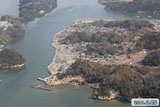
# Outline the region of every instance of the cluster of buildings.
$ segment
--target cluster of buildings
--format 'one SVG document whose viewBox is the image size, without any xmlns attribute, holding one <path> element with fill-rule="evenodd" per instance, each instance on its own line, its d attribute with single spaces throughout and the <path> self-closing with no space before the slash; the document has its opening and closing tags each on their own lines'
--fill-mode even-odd
<svg viewBox="0 0 160 107">
<path fill-rule="evenodd" d="M 111 29 L 103 27 L 92 26 L 94 25 L 89 25 L 87 26 L 74 26 L 69 28 L 68 31 L 69 32 L 87 32 L 94 33 L 101 32 L 105 32 Z"/>
<path fill-rule="evenodd" d="M 0 21 L 0 29 L 7 28 L 10 26 L 12 26 L 12 24 L 10 22 L 6 21 Z"/>
<path fill-rule="evenodd" d="M 123 59 L 127 58 L 126 54 L 124 54 L 124 56 L 118 55 L 122 52 L 126 53 L 125 52 L 129 49 L 132 49 L 136 44 L 136 42 L 123 42 L 121 43 L 122 49 L 121 51 L 120 51 L 115 55 L 106 54 L 105 56 L 97 55 L 93 53 L 92 55 L 87 54 L 86 52 L 86 50 L 87 52 L 86 47 L 88 44 L 93 44 L 89 42 L 85 42 L 81 41 L 83 42 L 79 43 L 72 44 L 72 52 L 78 52 L 79 56 L 79 58 L 88 59 L 89 59 L 93 62 L 97 62 L 101 61 L 110 63 L 114 63 L 115 59 L 116 61 L 116 56 L 118 56 Z M 74 24 L 65 28 L 61 33 L 60 40 L 62 40 L 71 33 L 74 32 L 84 32 L 93 33 L 102 32 L 113 31 L 118 33 L 118 34 L 120 33 L 128 35 L 128 29 L 126 28 L 115 27 L 111 28 L 100 27 L 92 25 L 90 22 L 83 22 L 85 23 L 77 21 L 76 24 Z M 140 38 L 136 38 L 134 39 L 138 39 Z M 112 45 L 116 45 L 118 44 L 114 44 Z M 141 54 L 140 52 L 139 54 Z"/>
<path fill-rule="evenodd" d="M 109 28 L 104 27 L 100 26 L 102 27 L 96 26 L 91 24 L 91 22 L 94 22 L 91 20 L 92 21 L 88 20 L 90 21 L 86 20 L 81 20 L 83 21 L 76 21 L 73 25 L 66 27 L 63 31 L 62 33 L 61 31 L 61 38 L 62 38 L 66 37 L 69 33 L 76 32 L 83 32 L 94 33 L 101 32 L 114 31 L 118 33 L 122 33 L 122 32 L 124 33 L 129 30 L 126 28 L 121 28 L 117 27 Z"/>
</svg>

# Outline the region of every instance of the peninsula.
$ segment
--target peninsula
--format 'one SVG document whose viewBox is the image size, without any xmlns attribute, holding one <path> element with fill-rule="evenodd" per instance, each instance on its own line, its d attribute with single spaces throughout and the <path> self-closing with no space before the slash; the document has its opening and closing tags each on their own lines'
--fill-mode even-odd
<svg viewBox="0 0 160 107">
<path fill-rule="evenodd" d="M 47 13 L 51 11 L 55 8 L 57 7 L 57 0 L 20 0 L 19 15 L 20 17 L 24 19 L 25 22 L 33 21 L 35 18 L 43 16 Z"/>
<path fill-rule="evenodd" d="M 160 60 L 160 53 L 159 49 L 160 43 L 159 21 L 137 20 L 119 20 L 97 19 L 79 19 L 72 24 L 66 27 L 61 31 L 54 36 L 53 43 L 54 48 L 56 48 L 56 53 L 52 63 L 48 67 L 49 71 L 51 72 L 51 76 L 42 80 L 48 85 L 52 86 L 57 85 L 66 85 L 77 86 L 86 84 L 90 85 L 93 89 L 93 93 L 92 97 L 96 99 L 106 100 L 117 99 L 123 99 L 129 101 L 133 98 L 145 97 L 154 98 L 160 98 L 159 94 L 160 84 L 160 74 L 159 70 Z"/>
</svg>

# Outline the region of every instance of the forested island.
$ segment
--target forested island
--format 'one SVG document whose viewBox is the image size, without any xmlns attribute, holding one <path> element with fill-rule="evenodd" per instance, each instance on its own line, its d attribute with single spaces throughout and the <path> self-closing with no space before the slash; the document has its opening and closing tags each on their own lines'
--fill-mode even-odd
<svg viewBox="0 0 160 107">
<path fill-rule="evenodd" d="M 13 39 L 15 39 L 15 38 L 24 36 L 25 32 L 24 28 L 23 19 L 22 19 L 18 17 L 14 17 L 7 15 L 3 16 L 2 15 L 0 22 L 0 43 L 1 47 L 0 48 L 2 48 L 2 47 Z"/>
<path fill-rule="evenodd" d="M 0 69 L 5 69 L 18 68 L 24 66 L 25 61 L 26 61 L 24 57 L 19 53 L 11 49 L 6 49 L 8 48 L 4 49 L 1 51 L 0 52 Z"/>
<path fill-rule="evenodd" d="M 160 13 L 160 1 L 158 0 L 128 0 L 130 2 L 122 2 L 123 0 L 113 0 L 115 2 L 107 2 L 112 0 L 103 0 L 100 2 L 105 5 L 105 9 L 115 11 L 125 12 L 132 13 L 146 13 L 159 15 Z M 124 1 L 128 1 L 126 0 L 124 0 Z"/>
<path fill-rule="evenodd" d="M 67 27 L 60 32 L 55 35 L 53 45 L 56 49 L 56 54 L 54 59 L 52 63 L 49 67 L 52 75 L 49 77 L 41 80 L 45 81 L 46 84 L 51 85 L 68 85 L 74 86 L 88 84 L 93 88 L 93 93 L 92 97 L 96 99 L 105 100 L 117 99 L 122 100 L 129 101 L 133 98 L 160 98 L 160 79 L 160 53 L 159 48 L 160 38 L 159 25 L 157 25 L 156 21 L 140 20 L 118 20 L 96 19 L 82 19 L 75 21 L 75 23 Z"/>
<path fill-rule="evenodd" d="M 33 20 L 38 17 L 44 16 L 45 14 L 51 11 L 55 8 L 57 7 L 57 0 L 20 0 L 19 15 L 19 16 L 23 18 L 25 22 L 28 22 Z"/>
</svg>

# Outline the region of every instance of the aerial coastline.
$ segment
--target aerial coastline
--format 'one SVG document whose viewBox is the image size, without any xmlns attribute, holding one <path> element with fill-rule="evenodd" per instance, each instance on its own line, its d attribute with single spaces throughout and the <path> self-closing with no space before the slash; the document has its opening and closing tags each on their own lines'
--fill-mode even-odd
<svg viewBox="0 0 160 107">
<path fill-rule="evenodd" d="M 24 107 L 30 106 L 39 107 L 52 106 L 73 107 L 77 106 L 92 107 L 130 107 L 132 98 L 156 98 L 160 99 L 160 40 L 160 19 L 154 14 L 143 14 L 143 11 L 137 11 L 141 13 L 124 13 L 118 11 L 116 12 L 104 9 L 107 4 L 102 5 L 95 0 L 68 0 L 57 0 L 58 5 L 56 11 L 52 11 L 52 4 L 57 5 L 53 0 L 16 0 L 12 2 L 9 0 L 3 0 L 0 9 L 3 15 L 7 13 L 14 16 L 14 12 L 19 13 L 19 17 L 24 25 L 26 31 L 25 36 L 21 35 L 14 35 L 17 33 L 22 34 L 11 21 L 2 20 L 2 30 L 4 29 L 2 35 L 0 34 L 0 55 L 0 89 L 1 93 L 0 102 L 1 106 L 17 107 L 17 105 Z M 99 0 L 102 1 L 134 1 L 132 0 Z M 151 8 L 147 8 L 144 13 L 147 13 Z M 139 1 L 148 1 L 146 0 L 136 0 Z M 140 3 L 133 7 L 139 6 Z M 149 5 L 142 5 L 145 7 Z M 140 10 L 143 8 L 136 8 Z M 157 21 L 153 19 L 158 18 Z M 50 10 L 51 13 L 47 14 Z"/>
<path fill-rule="evenodd" d="M 137 43 L 135 41 L 139 42 L 138 36 L 134 37 L 134 42 L 129 42 L 125 46 L 124 44 L 125 42 L 120 44 L 125 47 L 123 50 L 117 48 L 118 49 L 119 55 L 112 49 L 113 52 L 104 57 L 102 55 L 97 58 L 93 58 L 92 54 L 90 54 L 90 50 L 87 50 L 91 44 L 94 45 L 94 43 L 81 41 L 81 42 L 76 41 L 71 35 L 75 36 L 79 34 L 75 32 L 85 32 L 88 37 L 89 37 L 88 33 L 89 34 L 93 35 L 92 32 L 99 32 L 103 34 L 103 32 L 108 32 L 109 34 L 113 31 L 110 29 L 115 29 L 116 33 L 118 31 L 120 35 L 121 34 L 127 34 L 127 32 L 133 32 L 128 31 L 128 30 L 119 32 L 118 29 L 113 27 L 114 28 L 103 28 L 100 23 L 106 23 L 105 27 L 106 26 L 113 26 L 108 24 L 110 24 L 115 21 L 115 22 L 120 23 L 124 21 L 125 23 L 125 20 L 119 20 L 119 21 L 108 19 L 78 19 L 72 24 L 66 27 L 61 31 L 54 35 L 53 42 L 53 44 L 52 44 L 56 51 L 52 63 L 48 66 L 48 70 L 49 70 L 51 75 L 48 77 L 43 79 L 39 78 L 40 80 L 44 81 L 47 85 L 52 86 L 60 85 L 73 86 L 77 86 L 89 83 L 91 87 L 92 86 L 90 82 L 85 82 L 88 81 L 85 76 L 79 75 L 73 73 L 72 72 L 70 76 L 70 70 L 74 72 L 74 66 L 84 66 L 82 65 L 76 65 L 79 63 L 86 63 L 86 67 L 88 63 L 99 64 L 103 64 L 99 66 L 107 65 L 109 67 L 113 66 L 122 67 L 127 67 L 127 66 L 132 68 L 132 66 L 138 67 L 138 69 L 142 67 L 143 68 L 147 69 L 146 67 L 141 64 L 147 55 L 149 53 L 150 53 L 148 49 L 144 49 L 133 48 L 135 47 Z M 151 21 L 135 20 L 130 20 L 135 23 L 144 23 L 144 27 L 140 28 L 141 30 L 137 29 L 139 34 L 140 33 L 144 34 L 143 30 L 148 30 L 148 32 L 158 32 L 159 28 L 159 21 Z M 103 96 L 103 95 L 100 90 L 98 97 L 97 95 L 97 91 L 94 91 L 93 96 L 93 98 L 104 100 L 107 99 L 109 100 L 118 98 L 117 97 L 119 92 L 116 91 L 112 89 L 113 90 L 109 90 L 110 96 Z M 118 46 L 119 42 L 123 42 L 118 40 L 116 40 L 114 44 L 113 44 L 113 48 L 115 48 L 114 46 Z M 153 69 L 156 73 L 158 68 L 154 67 L 152 68 L 148 68 L 149 69 Z M 70 35 L 73 40 L 69 39 Z M 135 32 L 136 28 L 135 27 L 133 31 Z M 127 48 L 124 46 L 128 47 L 128 49 L 124 49 Z M 94 27 L 96 26 L 94 25 L 98 26 L 100 27 Z M 140 75 L 142 74 L 138 74 L 136 75 Z M 111 51 L 106 50 L 109 52 Z M 125 29 L 120 29 L 123 30 Z M 112 54 L 114 55 L 109 55 Z"/>
<path fill-rule="evenodd" d="M 60 36 L 64 34 L 67 28 L 66 26 L 66 28 L 54 35 L 53 39 L 53 43 L 52 45 L 55 49 L 55 55 L 52 62 L 48 67 L 49 73 L 50 71 L 51 76 L 44 79 L 44 82 L 45 80 L 46 84 L 51 85 L 50 78 L 54 78 L 52 77 L 54 76 L 58 73 L 61 72 L 65 72 L 66 69 L 69 68 L 70 65 L 76 61 L 76 59 L 80 58 L 79 57 L 79 54 L 76 52 L 72 52 L 71 49 L 72 51 L 72 46 L 70 45 L 66 45 L 62 44 L 59 42 L 60 38 Z M 56 84 L 59 85 L 61 84 Z M 64 84 L 65 86 L 65 83 Z"/>
<path fill-rule="evenodd" d="M 76 27 L 75 26 L 85 23 L 85 24 L 92 23 L 98 21 L 115 21 L 117 20 L 109 19 L 100 19 L 82 18 L 83 19 L 78 19 L 72 24 L 67 26 L 62 30 L 54 35 L 53 40 L 52 46 L 55 48 L 55 54 L 52 62 L 48 67 L 49 72 L 50 70 L 51 75 L 54 75 L 59 72 L 58 70 L 60 67 L 64 69 L 60 71 L 65 71 L 69 66 L 79 58 L 80 58 L 80 53 L 79 55 L 78 51 L 74 51 L 74 52 L 72 51 L 73 47 L 73 45 L 69 44 L 62 44 L 60 41 L 66 37 L 70 32 L 77 32 L 75 31 Z M 152 21 L 150 20 L 154 25 L 155 23 L 155 26 L 157 32 L 160 28 L 158 23 L 160 23 L 157 19 L 157 22 L 156 20 Z M 122 64 L 130 64 L 129 62 L 131 61 L 125 62 L 124 63 L 121 61 L 117 63 Z M 143 57 L 139 59 L 143 59 L 147 52 L 145 51 L 147 50 L 143 50 L 144 55 L 141 56 Z M 66 65 L 66 61 L 68 60 L 69 60 L 69 63 L 68 61 Z M 139 62 L 138 58 L 137 61 L 138 62 Z M 115 63 L 117 64 L 116 61 Z M 80 43 L 79 45 L 81 45 Z M 136 57 L 135 55 L 134 57 Z M 65 64 L 65 68 L 64 66 Z M 66 58 L 68 59 L 65 59 Z"/>
<path fill-rule="evenodd" d="M 64 69 L 61 71 L 65 71 L 71 64 L 75 62 L 75 60 L 79 58 L 80 56 L 78 52 L 74 51 L 74 52 L 72 51 L 73 47 L 70 43 L 70 45 L 63 44 L 62 45 L 59 41 L 64 38 L 64 37 L 68 35 L 69 32 L 75 32 L 71 30 L 73 30 L 75 25 L 79 24 L 83 23 L 81 24 L 86 23 L 84 24 L 90 23 L 94 21 L 98 20 L 100 19 L 88 19 L 90 18 L 86 19 L 87 18 L 83 19 L 77 19 L 73 24 L 69 25 L 59 32 L 54 35 L 53 40 L 52 46 L 55 48 L 55 55 L 52 62 L 48 67 L 48 70 L 52 73 L 50 74 L 54 74 L 58 73 L 58 69 L 61 67 Z M 107 21 L 111 21 L 111 19 L 104 19 Z M 59 61 L 60 63 L 58 63 L 58 61 L 59 59 L 60 61 Z M 62 62 L 64 63 L 62 64 L 61 62 Z M 65 68 L 64 66 L 65 64 Z"/>
<path fill-rule="evenodd" d="M 79 57 L 80 59 L 80 55 L 78 51 L 76 52 L 75 50 L 73 53 L 72 49 L 73 51 L 73 45 L 69 44 L 71 45 L 61 44 L 60 41 L 61 40 L 68 35 L 69 32 L 74 32 L 73 29 L 74 31 L 74 26 L 77 26 L 75 25 L 86 23 L 84 24 L 90 23 L 97 20 L 101 20 L 100 19 L 82 18 L 83 19 L 78 19 L 72 24 L 67 26 L 62 30 L 54 35 L 53 40 L 52 46 L 55 48 L 55 54 L 52 62 L 48 67 L 48 69 L 51 75 L 50 77 L 44 79 L 44 81 L 48 81 L 47 79 L 51 78 L 58 73 L 63 72 L 61 73 L 65 72 L 65 70 L 69 68 L 69 66 L 75 62 Z M 110 21 L 113 19 L 101 19 L 106 21 Z"/>
</svg>

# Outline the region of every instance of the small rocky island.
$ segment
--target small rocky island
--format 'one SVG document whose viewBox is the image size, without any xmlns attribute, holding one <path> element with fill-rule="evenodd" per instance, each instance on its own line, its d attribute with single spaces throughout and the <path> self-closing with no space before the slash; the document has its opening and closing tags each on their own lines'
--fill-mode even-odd
<svg viewBox="0 0 160 107">
<path fill-rule="evenodd" d="M 101 4 L 104 4 L 105 5 L 105 9 L 114 11 L 118 12 L 117 11 L 123 12 L 134 13 L 141 13 L 139 14 L 146 13 L 160 15 L 160 1 L 158 0 L 99 0 Z"/>
<path fill-rule="evenodd" d="M 96 99 L 105 100 L 119 99 L 129 101 L 133 98 L 160 98 L 160 66 L 160 31 L 160 25 L 159 21 L 137 20 L 119 20 L 97 19 L 79 19 L 72 24 L 66 27 L 61 31 L 54 36 L 53 45 L 56 49 L 56 53 L 52 63 L 48 68 L 51 72 L 51 76 L 44 79 L 38 78 L 46 83 L 46 84 L 51 86 L 58 85 L 77 86 L 87 84 L 85 85 L 90 85 L 93 89 L 93 93 L 92 97 Z"/>
<path fill-rule="evenodd" d="M 19 53 L 11 49 L 6 49 L 8 48 L 4 49 L 1 51 L 0 52 L 0 69 L 5 69 L 18 68 L 23 67 L 25 62 L 25 58 Z"/>
<path fill-rule="evenodd" d="M 0 48 L 2 48 L 2 47 L 13 39 L 17 38 L 18 37 L 22 37 L 25 33 L 23 21 L 21 18 L 9 16 L 10 15 L 4 15 L 6 16 L 2 16 L 0 22 Z"/>
<path fill-rule="evenodd" d="M 28 22 L 33 20 L 38 17 L 44 16 L 45 14 L 51 11 L 55 8 L 57 7 L 57 0 L 20 0 L 19 15 L 19 16 L 23 18 L 25 22 Z"/>
</svg>

